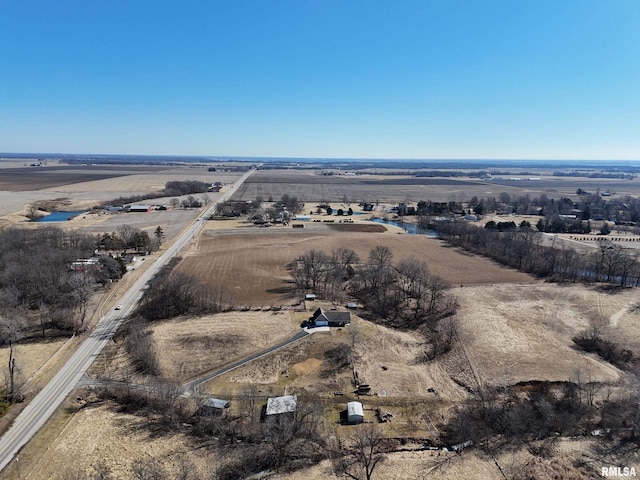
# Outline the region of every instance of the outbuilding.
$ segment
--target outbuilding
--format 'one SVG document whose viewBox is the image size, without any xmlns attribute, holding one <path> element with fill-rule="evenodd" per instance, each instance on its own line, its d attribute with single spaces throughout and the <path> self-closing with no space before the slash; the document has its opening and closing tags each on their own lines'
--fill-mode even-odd
<svg viewBox="0 0 640 480">
<path fill-rule="evenodd" d="M 199 416 L 218 416 L 222 415 L 223 411 L 230 407 L 229 401 L 221 399 L 211 398 L 207 398 L 203 403 L 201 407 L 197 410 L 196 415 Z"/>
<path fill-rule="evenodd" d="M 352 424 L 358 424 L 363 423 L 364 419 L 363 406 L 361 402 L 353 401 L 347 403 L 347 423 Z"/>
<path fill-rule="evenodd" d="M 284 414 L 292 414 L 296 411 L 297 405 L 297 395 L 288 395 L 290 396 L 285 396 L 268 398 L 265 412 L 265 416 L 269 417 L 268 416 Z"/>
</svg>

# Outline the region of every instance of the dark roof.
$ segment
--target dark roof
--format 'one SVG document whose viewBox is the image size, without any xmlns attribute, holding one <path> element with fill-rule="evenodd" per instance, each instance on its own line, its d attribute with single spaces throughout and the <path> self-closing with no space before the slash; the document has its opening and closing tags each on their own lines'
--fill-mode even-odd
<svg viewBox="0 0 640 480">
<path fill-rule="evenodd" d="M 350 312 L 330 311 L 326 311 L 322 308 L 318 308 L 314 313 L 310 320 L 313 322 L 325 320 L 329 322 L 341 322 L 350 323 Z"/>
</svg>

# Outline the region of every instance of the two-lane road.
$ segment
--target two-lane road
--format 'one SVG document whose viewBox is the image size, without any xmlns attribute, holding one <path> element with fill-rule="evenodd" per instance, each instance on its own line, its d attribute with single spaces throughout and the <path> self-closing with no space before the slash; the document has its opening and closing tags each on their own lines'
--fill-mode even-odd
<svg viewBox="0 0 640 480">
<path fill-rule="evenodd" d="M 19 451 L 46 422 L 53 413 L 71 392 L 94 360 L 113 336 L 126 316 L 132 312 L 142 296 L 146 283 L 164 266 L 184 248 L 192 238 L 196 236 L 206 223 L 197 219 L 187 228 L 163 254 L 144 271 L 130 289 L 125 292 L 119 301 L 124 307 L 120 310 L 111 311 L 101 319 L 97 326 L 68 361 L 45 387 L 36 395 L 15 420 L 12 426 L 0 439 L 0 470 L 4 469 Z M 199 218 L 206 217 L 213 213 L 216 205 L 229 199 L 237 189 L 255 170 L 249 170 Z"/>
</svg>

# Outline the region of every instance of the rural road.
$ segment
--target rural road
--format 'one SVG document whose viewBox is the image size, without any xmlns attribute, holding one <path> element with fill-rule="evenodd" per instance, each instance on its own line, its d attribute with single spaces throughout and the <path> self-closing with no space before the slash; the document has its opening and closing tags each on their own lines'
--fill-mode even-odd
<svg viewBox="0 0 640 480">
<path fill-rule="evenodd" d="M 142 296 L 146 284 L 154 275 L 174 257 L 196 236 L 206 223 L 198 219 L 185 229 L 170 247 L 144 271 L 130 289 L 125 292 L 118 302 L 124 306 L 121 310 L 111 310 L 103 317 L 92 332 L 68 361 L 44 388 L 31 401 L 18 416 L 7 432 L 0 439 L 0 470 L 4 469 L 19 451 L 47 421 L 64 400 L 73 390 L 83 375 L 104 347 L 111 339 L 123 321 L 135 308 Z M 216 204 L 226 201 L 255 170 L 249 170 L 203 214 L 199 218 L 207 217 L 214 211 Z"/>
<path fill-rule="evenodd" d="M 306 330 L 301 330 L 292 337 L 266 349 L 237 361 L 226 366 L 196 379 L 183 385 L 185 392 L 189 393 L 193 393 L 196 387 L 213 379 L 248 363 L 265 356 L 294 343 L 310 334 Z"/>
</svg>

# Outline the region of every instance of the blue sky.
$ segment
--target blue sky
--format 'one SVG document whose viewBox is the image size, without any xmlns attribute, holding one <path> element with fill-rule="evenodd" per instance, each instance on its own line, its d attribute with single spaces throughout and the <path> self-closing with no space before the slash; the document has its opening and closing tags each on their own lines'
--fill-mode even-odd
<svg viewBox="0 0 640 480">
<path fill-rule="evenodd" d="M 0 0 L 0 151 L 135 154 L 395 158 L 606 159 L 640 159 L 640 1 L 636 0 L 466 0 L 318 0 L 140 1 Z"/>
</svg>

